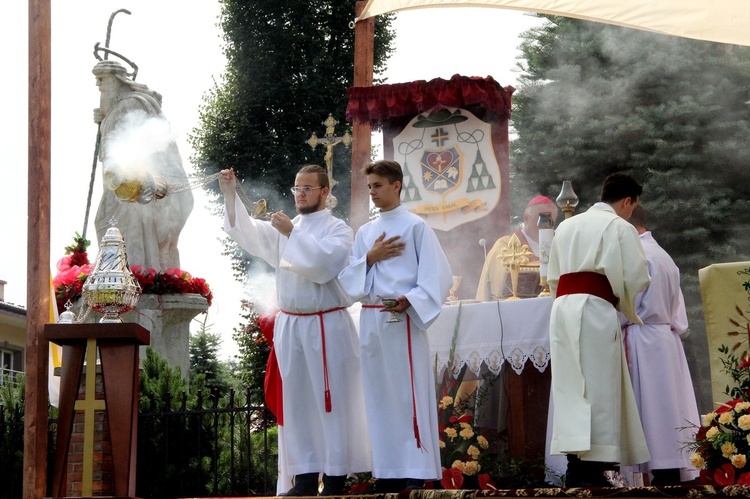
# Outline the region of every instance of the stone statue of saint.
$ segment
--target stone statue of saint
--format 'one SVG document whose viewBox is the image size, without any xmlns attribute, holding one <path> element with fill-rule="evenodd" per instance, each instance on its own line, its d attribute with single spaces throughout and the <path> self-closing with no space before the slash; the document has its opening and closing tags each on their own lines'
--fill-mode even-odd
<svg viewBox="0 0 750 499">
<path fill-rule="evenodd" d="M 161 110 L 162 97 L 159 93 L 128 78 L 125 67 L 115 61 L 103 60 L 92 69 L 100 92 L 100 107 L 94 110 L 94 121 L 100 124 L 101 146 L 99 157 L 101 161 L 105 188 L 95 219 L 97 238 L 101 240 L 113 217 L 125 240 L 129 265 L 139 265 L 159 271 L 180 266 L 178 247 L 179 236 L 193 207 L 193 196 L 189 190 L 167 195 L 167 186 L 187 182 L 180 155 L 168 123 Z"/>
</svg>

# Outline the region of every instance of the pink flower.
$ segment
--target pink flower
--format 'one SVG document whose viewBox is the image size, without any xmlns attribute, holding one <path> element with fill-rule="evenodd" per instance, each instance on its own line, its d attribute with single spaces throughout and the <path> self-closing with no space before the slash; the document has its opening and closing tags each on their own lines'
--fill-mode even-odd
<svg viewBox="0 0 750 499">
<path fill-rule="evenodd" d="M 72 257 L 70 256 L 65 256 L 58 260 L 57 267 L 58 272 L 65 270 L 69 268 L 70 268 L 71 264 Z"/>
<path fill-rule="evenodd" d="M 77 266 L 73 266 L 75 267 L 70 267 L 64 270 L 61 270 L 53 280 L 53 284 L 55 288 L 60 286 L 69 285 L 76 281 L 81 273 L 81 268 Z"/>
</svg>

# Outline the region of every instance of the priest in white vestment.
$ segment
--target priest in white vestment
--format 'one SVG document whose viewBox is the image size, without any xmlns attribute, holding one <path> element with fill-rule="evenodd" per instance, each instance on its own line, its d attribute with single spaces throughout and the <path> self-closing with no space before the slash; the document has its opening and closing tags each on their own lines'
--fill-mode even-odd
<svg viewBox="0 0 750 499">
<path fill-rule="evenodd" d="M 294 487 L 279 482 L 278 489 L 286 495 L 305 496 L 318 495 L 318 474 L 324 473 L 322 495 L 342 495 L 346 474 L 371 470 L 370 448 L 367 439 L 357 334 L 351 317 L 346 309 L 352 302 L 340 286 L 337 275 L 346 266 L 353 239 L 352 229 L 325 209 L 325 201 L 329 191 L 329 180 L 325 169 L 316 165 L 307 165 L 298 172 L 293 189 L 298 216 L 292 220 L 282 212 L 273 213 L 270 222 L 257 220 L 250 217 L 236 194 L 236 180 L 232 170 L 222 170 L 219 183 L 226 199 L 224 229 L 245 250 L 276 268 L 276 285 L 278 304 L 281 310 L 275 322 L 274 345 L 283 386 L 283 441 L 285 448 L 280 451 L 280 469 L 295 477 Z"/>
<path fill-rule="evenodd" d="M 695 429 L 701 425 L 694 391 L 681 337 L 689 330 L 683 295 L 680 288 L 680 271 L 669 255 L 656 241 L 646 227 L 646 211 L 638 205 L 630 220 L 638 232 L 646 255 L 651 284 L 635 298 L 636 310 L 644 325 L 632 324 L 623 318 L 624 338 L 631 380 L 651 458 L 639 471 L 652 473 L 651 485 L 678 485 L 683 481 L 696 478 L 698 473 L 689 460 L 691 452 L 686 443 L 693 439 Z"/>
<path fill-rule="evenodd" d="M 442 478 L 438 434 L 437 405 L 433 367 L 430 357 L 426 329 L 438 316 L 452 284 L 451 271 L 446 257 L 433 231 L 422 218 L 410 213 L 399 201 L 403 175 L 400 165 L 393 161 L 378 161 L 365 167 L 371 200 L 380 210 L 379 217 L 358 229 L 349 265 L 339 275 L 339 279 L 348 294 L 363 303 L 360 319 L 360 336 L 362 371 L 373 460 L 373 476 L 379 479 L 370 492 L 378 493 L 397 492 L 406 488 L 421 488 L 424 481 Z M 381 297 L 397 299 L 397 306 L 383 308 Z M 390 311 L 395 311 L 402 321 L 389 324 Z"/>
<path fill-rule="evenodd" d="M 634 305 L 635 296 L 649 284 L 644 253 L 635 228 L 627 222 L 643 189 L 630 175 L 616 173 L 607 177 L 602 185 L 601 200 L 584 213 L 563 221 L 556 231 L 551 250 L 548 279 L 554 300 L 550 321 L 550 338 L 552 381 L 551 386 L 554 405 L 551 454 L 568 454 L 567 486 L 608 486 L 603 472 L 621 465 L 643 463 L 650 459 L 628 372 L 617 311 L 621 311 L 633 324 L 642 324 Z"/>
</svg>

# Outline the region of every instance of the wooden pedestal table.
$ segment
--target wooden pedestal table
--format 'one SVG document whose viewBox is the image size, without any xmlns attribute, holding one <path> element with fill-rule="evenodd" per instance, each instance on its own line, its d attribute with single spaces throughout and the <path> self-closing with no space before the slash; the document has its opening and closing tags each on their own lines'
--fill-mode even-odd
<svg viewBox="0 0 750 499">
<path fill-rule="evenodd" d="M 109 427 L 113 469 L 113 497 L 135 497 L 136 475 L 138 400 L 139 346 L 150 344 L 149 331 L 135 323 L 107 323 L 103 324 L 47 324 L 44 329 L 44 338 L 63 347 L 56 453 L 52 497 L 70 497 L 68 490 L 68 464 L 72 451 L 73 422 L 76 412 L 83 412 L 84 419 L 81 497 L 92 497 L 94 492 L 94 466 L 95 412 L 104 410 Z M 104 399 L 96 399 L 96 374 L 97 348 L 99 352 Z M 84 398 L 77 398 L 83 378 Z M 87 367 L 84 374 L 84 361 Z"/>
</svg>

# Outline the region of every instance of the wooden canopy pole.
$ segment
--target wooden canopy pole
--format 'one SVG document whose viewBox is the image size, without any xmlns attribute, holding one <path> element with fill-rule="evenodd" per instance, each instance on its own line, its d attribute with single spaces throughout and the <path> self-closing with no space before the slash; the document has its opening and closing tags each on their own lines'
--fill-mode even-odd
<svg viewBox="0 0 750 499">
<path fill-rule="evenodd" d="M 46 496 L 47 472 L 48 410 L 48 343 L 43 337 L 44 325 L 49 321 L 50 299 L 50 219 L 51 111 L 51 0 L 29 0 L 28 47 L 29 57 L 28 80 L 28 198 L 27 300 L 26 373 L 24 430 L 23 495 L 25 499 L 38 499 Z"/>
<path fill-rule="evenodd" d="M 370 162 L 371 154 L 371 128 L 369 123 L 360 123 L 355 120 L 353 124 L 353 136 L 355 140 L 352 145 L 351 168 L 351 191 L 350 222 L 351 226 L 355 231 L 369 220 L 369 197 L 366 179 L 361 173 L 361 169 Z M 372 86 L 373 80 L 374 48 L 374 17 L 356 22 L 354 37 L 354 87 Z M 356 16 L 360 15 L 367 2 L 363 0 L 358 0 L 356 4 Z"/>
</svg>

